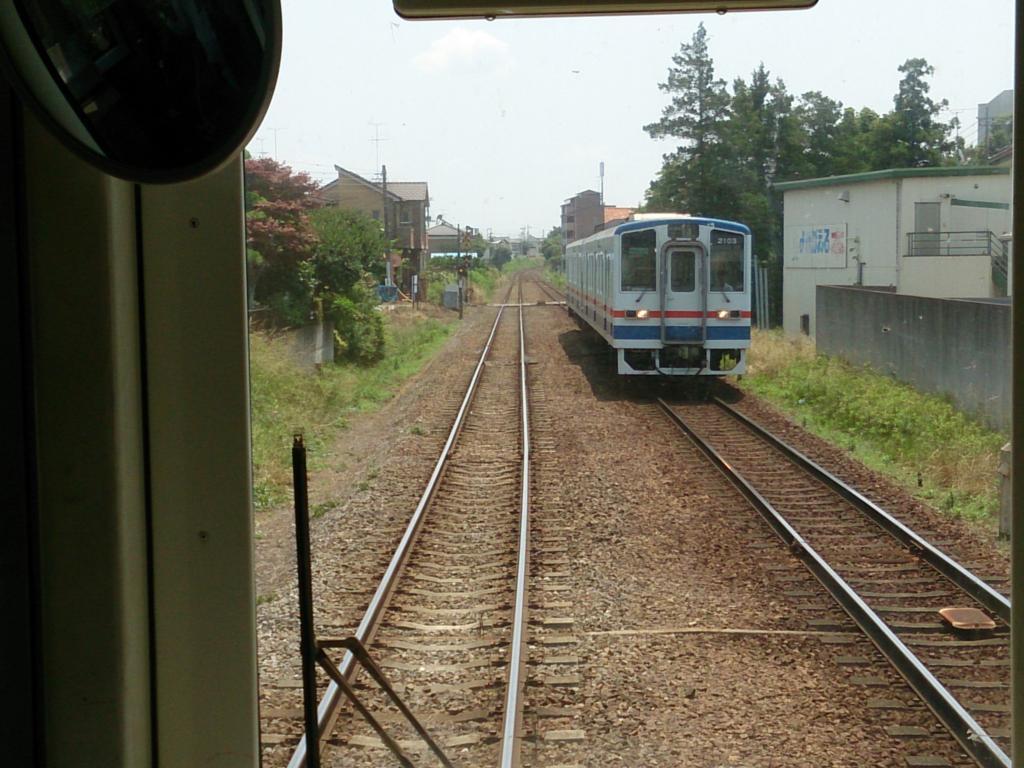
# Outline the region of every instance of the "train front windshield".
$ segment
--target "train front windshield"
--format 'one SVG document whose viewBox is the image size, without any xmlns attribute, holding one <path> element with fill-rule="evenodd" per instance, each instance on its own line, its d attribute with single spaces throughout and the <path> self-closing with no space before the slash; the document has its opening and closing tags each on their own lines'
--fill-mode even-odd
<svg viewBox="0 0 1024 768">
<path fill-rule="evenodd" d="M 744 290 L 744 236 L 741 234 L 716 230 L 711 232 L 710 245 L 710 290 L 728 292 Z"/>
</svg>

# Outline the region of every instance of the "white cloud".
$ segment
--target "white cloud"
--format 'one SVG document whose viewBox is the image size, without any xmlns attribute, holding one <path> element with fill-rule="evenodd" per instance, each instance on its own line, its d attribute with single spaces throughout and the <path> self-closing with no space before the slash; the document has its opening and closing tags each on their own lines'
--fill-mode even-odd
<svg viewBox="0 0 1024 768">
<path fill-rule="evenodd" d="M 506 70 L 511 67 L 512 59 L 509 45 L 488 32 L 481 30 L 472 30 L 460 27 L 453 29 L 431 43 L 428 49 L 414 57 L 413 62 L 418 69 L 427 74 L 437 74 L 449 71 L 491 71 Z"/>
</svg>

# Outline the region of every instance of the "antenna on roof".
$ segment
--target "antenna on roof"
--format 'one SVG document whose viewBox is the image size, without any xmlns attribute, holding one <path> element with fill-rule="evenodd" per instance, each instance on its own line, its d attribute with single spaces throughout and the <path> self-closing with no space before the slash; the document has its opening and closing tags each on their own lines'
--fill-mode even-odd
<svg viewBox="0 0 1024 768">
<path fill-rule="evenodd" d="M 376 156 L 375 169 L 381 167 L 381 143 L 390 140 L 388 137 L 381 138 L 380 133 L 381 127 L 386 125 L 386 123 L 373 121 L 371 120 L 368 124 L 374 127 L 374 137 L 368 140 L 375 144 Z"/>
</svg>

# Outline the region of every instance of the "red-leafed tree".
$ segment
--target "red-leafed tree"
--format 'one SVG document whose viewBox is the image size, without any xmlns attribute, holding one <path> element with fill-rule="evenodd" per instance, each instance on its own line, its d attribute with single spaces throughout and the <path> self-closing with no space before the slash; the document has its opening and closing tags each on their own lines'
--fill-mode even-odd
<svg viewBox="0 0 1024 768">
<path fill-rule="evenodd" d="M 310 257 L 317 240 L 308 220 L 308 211 L 319 206 L 314 196 L 317 186 L 305 172 L 295 173 L 290 167 L 270 158 L 245 159 L 248 282 L 250 303 L 254 301 L 270 306 L 283 322 L 298 323 L 305 319 L 311 308 L 312 290 Z"/>
</svg>

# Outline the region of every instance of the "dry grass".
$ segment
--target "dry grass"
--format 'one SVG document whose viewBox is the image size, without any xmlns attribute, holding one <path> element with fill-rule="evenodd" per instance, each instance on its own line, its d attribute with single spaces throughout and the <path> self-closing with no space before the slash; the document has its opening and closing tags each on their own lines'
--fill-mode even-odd
<svg viewBox="0 0 1024 768">
<path fill-rule="evenodd" d="M 751 345 L 747 360 L 749 376 L 776 376 L 798 360 L 812 361 L 815 356 L 815 347 L 813 342 L 805 336 L 787 338 L 781 330 L 761 330 L 753 327 Z"/>
</svg>

